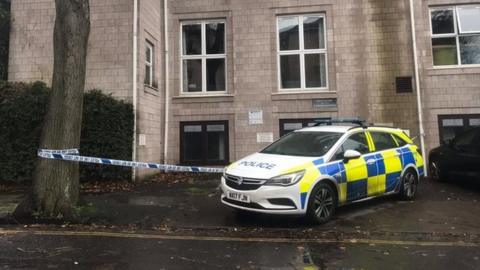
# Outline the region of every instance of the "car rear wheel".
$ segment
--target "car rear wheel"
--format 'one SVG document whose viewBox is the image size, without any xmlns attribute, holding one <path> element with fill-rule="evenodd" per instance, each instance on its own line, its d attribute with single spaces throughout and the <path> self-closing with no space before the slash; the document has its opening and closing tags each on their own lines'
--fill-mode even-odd
<svg viewBox="0 0 480 270">
<path fill-rule="evenodd" d="M 414 170 L 410 169 L 404 173 L 404 174 L 402 178 L 402 183 L 400 195 L 402 199 L 407 200 L 413 200 L 416 194 L 418 183 L 418 178 L 417 174 Z"/>
<path fill-rule="evenodd" d="M 319 183 L 313 190 L 310 196 L 308 204 L 307 213 L 307 217 L 309 221 L 315 224 L 323 224 L 329 221 L 334 214 L 337 206 L 337 198 L 336 193 L 332 187 L 326 183 Z"/>
</svg>

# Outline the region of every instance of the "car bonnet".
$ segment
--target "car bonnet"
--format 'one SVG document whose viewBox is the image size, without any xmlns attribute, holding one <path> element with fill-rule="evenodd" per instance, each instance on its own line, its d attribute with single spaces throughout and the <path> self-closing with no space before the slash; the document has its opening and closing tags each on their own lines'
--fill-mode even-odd
<svg viewBox="0 0 480 270">
<path fill-rule="evenodd" d="M 226 172 L 228 174 L 244 177 L 262 179 L 267 179 L 287 173 L 290 173 L 296 170 L 306 169 L 318 162 L 323 162 L 322 157 L 304 157 L 279 155 L 259 153 L 255 153 L 236 162 L 227 167 Z"/>
</svg>

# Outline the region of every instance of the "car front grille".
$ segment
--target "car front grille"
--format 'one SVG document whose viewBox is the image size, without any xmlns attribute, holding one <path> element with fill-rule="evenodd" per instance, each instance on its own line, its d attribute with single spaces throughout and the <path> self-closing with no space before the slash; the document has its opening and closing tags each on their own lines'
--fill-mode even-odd
<svg viewBox="0 0 480 270">
<path fill-rule="evenodd" d="M 226 185 L 234 189 L 239 190 L 255 190 L 259 188 L 264 184 L 265 184 L 266 180 L 263 179 L 245 178 L 237 176 L 226 174 L 225 177 Z"/>
</svg>

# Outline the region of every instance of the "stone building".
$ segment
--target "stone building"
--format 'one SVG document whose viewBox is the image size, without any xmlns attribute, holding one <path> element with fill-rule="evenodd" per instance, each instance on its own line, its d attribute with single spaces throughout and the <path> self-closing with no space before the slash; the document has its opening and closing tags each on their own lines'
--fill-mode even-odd
<svg viewBox="0 0 480 270">
<path fill-rule="evenodd" d="M 311 123 L 314 118 L 360 116 L 372 123 L 393 125 L 409 130 L 412 136 L 419 134 L 419 119 L 409 0 L 184 0 L 91 0 L 91 32 L 87 63 L 87 89 L 98 88 L 136 104 L 136 134 L 134 159 L 143 161 L 206 165 L 223 165 L 257 151 L 283 134 Z M 472 0 L 414 0 L 413 4 L 422 117 L 427 151 L 460 130 L 480 124 L 480 4 Z M 9 81 L 51 80 L 53 65 L 52 35 L 55 13 L 53 0 L 14 0 L 12 4 L 12 27 L 10 51 Z M 141 170 L 138 175 L 142 176 L 151 172 Z"/>
</svg>

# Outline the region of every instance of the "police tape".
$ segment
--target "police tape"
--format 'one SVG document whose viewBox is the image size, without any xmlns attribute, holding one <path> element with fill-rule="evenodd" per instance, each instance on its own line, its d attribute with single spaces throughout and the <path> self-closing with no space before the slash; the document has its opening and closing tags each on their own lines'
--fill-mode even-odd
<svg viewBox="0 0 480 270">
<path fill-rule="evenodd" d="M 176 172 L 187 172 L 210 173 L 223 173 L 225 169 L 221 168 L 210 168 L 206 167 L 186 166 L 169 165 L 165 164 L 151 163 L 140 162 L 111 159 L 94 157 L 84 156 L 79 155 L 78 149 L 51 150 L 49 149 L 39 149 L 37 155 L 42 158 L 49 159 L 61 160 L 85 163 L 119 166 L 136 168 L 153 169 Z"/>
</svg>

